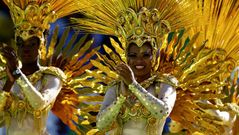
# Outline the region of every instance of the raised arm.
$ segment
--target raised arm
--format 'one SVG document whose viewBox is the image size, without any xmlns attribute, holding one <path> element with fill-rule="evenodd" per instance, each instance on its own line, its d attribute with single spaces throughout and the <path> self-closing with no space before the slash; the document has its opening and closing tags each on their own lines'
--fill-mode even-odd
<svg viewBox="0 0 239 135">
<path fill-rule="evenodd" d="M 176 99 L 176 93 L 175 89 L 171 86 L 166 84 L 163 84 L 159 86 L 155 86 L 155 91 L 159 91 L 157 90 L 160 89 L 160 97 L 158 100 L 157 96 L 155 96 L 145 90 L 136 80 L 133 72 L 129 66 L 123 63 L 121 64 L 119 64 L 116 68 L 116 70 L 119 75 L 123 80 L 125 84 L 129 86 L 129 89 L 139 100 L 151 113 L 154 117 L 161 119 L 163 117 L 167 117 L 171 111 L 173 106 Z"/>
<path fill-rule="evenodd" d="M 35 110 L 39 110 L 43 109 L 49 105 L 55 100 L 57 96 L 60 91 L 62 84 L 61 80 L 57 77 L 52 75 L 44 75 L 45 83 L 43 87 L 39 91 L 33 86 L 25 75 L 21 72 L 19 73 L 21 74 L 20 76 L 16 81 L 19 86 L 20 86 L 22 91 L 26 97 L 30 104 Z"/>
<path fill-rule="evenodd" d="M 164 118 L 162 117 L 167 117 L 170 113 L 174 105 L 176 98 L 176 93 L 175 89 L 171 86 L 163 83 L 158 88 L 156 85 L 155 89 L 160 89 L 160 92 L 158 96 L 160 98 L 158 98 L 150 93 L 146 90 L 138 83 L 135 80 L 133 83 L 129 85 L 129 88 L 131 91 L 139 100 L 147 109 L 149 111 L 150 111 L 153 116 L 159 119 Z"/>
<path fill-rule="evenodd" d="M 101 130 L 109 126 L 115 121 L 117 116 L 119 113 L 120 109 L 122 106 L 125 100 L 125 96 L 124 98 L 123 96 L 117 97 L 116 91 L 117 89 L 117 87 L 116 85 L 108 89 L 104 98 L 104 100 L 99 113 L 97 117 L 97 127 L 100 131 Z"/>
</svg>

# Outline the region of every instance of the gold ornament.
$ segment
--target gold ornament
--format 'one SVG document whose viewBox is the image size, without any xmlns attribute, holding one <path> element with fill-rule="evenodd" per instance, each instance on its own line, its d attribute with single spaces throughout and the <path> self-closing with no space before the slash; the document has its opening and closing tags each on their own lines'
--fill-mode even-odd
<svg viewBox="0 0 239 135">
<path fill-rule="evenodd" d="M 9 7 L 11 16 L 13 21 L 15 25 L 15 33 L 16 37 L 19 36 L 23 38 L 23 40 L 25 40 L 29 38 L 34 36 L 38 37 L 42 40 L 44 40 L 43 33 L 45 30 L 49 29 L 51 23 L 55 22 L 57 19 L 68 15 L 77 12 L 79 8 L 78 1 L 76 0 L 64 1 L 66 0 L 3 0 L 8 7 Z"/>
<path fill-rule="evenodd" d="M 73 22 L 80 26 L 80 29 L 90 32 L 109 35 L 113 35 L 119 37 L 122 44 L 122 50 L 121 59 L 124 61 L 126 57 L 128 45 L 131 43 L 136 43 L 140 48 L 145 42 L 149 42 L 151 44 L 153 51 L 153 66 L 155 66 L 157 50 L 160 48 L 163 36 L 170 31 L 183 27 L 190 27 L 194 22 L 196 11 L 192 8 L 195 3 L 187 0 L 178 1 L 176 0 L 160 0 L 162 1 L 149 0 L 90 0 L 86 1 L 93 6 L 89 8 L 82 9 L 82 12 L 87 18 L 73 19 Z M 191 17 L 191 19 L 187 18 Z"/>
</svg>

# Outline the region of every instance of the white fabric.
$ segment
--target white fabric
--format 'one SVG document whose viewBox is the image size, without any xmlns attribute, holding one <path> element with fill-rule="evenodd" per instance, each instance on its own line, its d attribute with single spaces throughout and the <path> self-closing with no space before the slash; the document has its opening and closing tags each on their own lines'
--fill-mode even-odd
<svg viewBox="0 0 239 135">
<path fill-rule="evenodd" d="M 61 88 L 61 84 L 62 86 L 60 79 L 55 76 L 51 75 L 44 75 L 44 77 L 41 77 L 46 79 L 46 83 L 44 87 L 42 85 L 42 80 L 37 81 L 37 82 L 34 86 L 34 87 L 44 98 L 45 102 L 44 107 L 46 103 L 47 104 L 49 105 L 49 104 L 54 102 Z M 11 118 L 11 122 L 9 128 L 7 129 L 7 133 L 10 135 L 39 135 L 39 133 L 34 127 L 34 119 L 32 114 L 28 113 L 27 113 L 25 118 L 22 123 L 23 124 L 19 124 L 18 120 L 16 118 L 12 117 Z M 15 82 L 11 90 L 11 94 L 12 92 L 15 96 L 16 95 L 22 99 L 24 98 L 24 94 L 23 93 L 20 89 L 20 86 Z M 46 127 L 46 123 L 48 115 L 49 114 L 45 115 L 42 115 L 40 119 L 43 121 L 42 125 L 43 129 L 40 129 L 43 131 L 40 135 L 47 135 L 47 132 L 45 131 Z M 0 89 L 2 90 L 3 87 L 5 82 L 6 81 L 2 80 L 0 82 Z"/>
</svg>

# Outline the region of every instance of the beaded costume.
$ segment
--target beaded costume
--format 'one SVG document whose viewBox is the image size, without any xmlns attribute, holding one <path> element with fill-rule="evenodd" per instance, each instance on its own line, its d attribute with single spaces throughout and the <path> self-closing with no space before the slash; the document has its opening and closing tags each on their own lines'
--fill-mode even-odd
<svg viewBox="0 0 239 135">
<path fill-rule="evenodd" d="M 45 130 L 47 117 L 50 110 L 74 131 L 78 134 L 84 134 L 84 131 L 79 123 L 84 120 L 78 118 L 78 116 L 85 113 L 79 109 L 79 103 L 83 102 L 84 96 L 81 101 L 79 98 L 81 98 L 77 92 L 77 90 L 81 85 L 77 77 L 84 73 L 84 70 L 93 66 L 90 64 L 84 64 L 94 53 L 90 52 L 84 57 L 82 57 L 86 51 L 92 45 L 92 40 L 86 41 L 87 36 L 82 37 L 78 42 L 76 42 L 77 34 L 73 35 L 70 42 L 66 42 L 70 29 L 66 29 L 58 42 L 57 38 L 58 34 L 58 27 L 55 29 L 50 41 L 46 42 L 50 45 L 48 47 L 46 44 L 44 35 L 44 31 L 49 29 L 51 23 L 55 22 L 59 18 L 78 12 L 79 6 L 79 2 L 76 0 L 4 0 L 5 4 L 9 7 L 12 19 L 15 25 L 15 38 L 17 43 L 35 36 L 40 38 L 41 42 L 40 49 L 39 48 L 40 56 L 39 61 L 41 65 L 40 70 L 26 77 L 22 72 L 20 78 L 15 83 L 10 93 L 1 92 L 1 125 L 6 125 L 8 134 L 18 133 L 19 134 L 47 134 Z M 2 67 L 1 74 L 0 89 L 4 86 L 6 79 L 6 73 Z M 1 55 L 1 64 L 7 63 Z M 55 87 L 55 85 L 59 86 L 53 90 L 47 87 Z M 44 102 L 40 102 L 38 97 L 42 97 Z M 34 97 L 35 93 L 42 94 Z M 81 58 L 82 62 L 79 62 L 79 58 Z M 63 46 L 67 43 L 67 47 Z M 78 70 L 80 68 L 83 70 Z"/>
<path fill-rule="evenodd" d="M 85 86 L 101 93 L 107 90 L 105 100 L 111 99 L 111 105 L 104 101 L 98 117 L 98 128 L 104 133 L 103 128 L 107 130 L 109 134 L 135 134 L 146 131 L 151 131 L 142 134 L 161 134 L 162 131 L 156 132 L 165 124 L 157 125 L 158 120 L 161 120 L 168 115 L 161 117 L 156 116 L 166 114 L 169 109 L 161 105 L 162 112 L 157 109 L 161 102 L 167 106 L 167 102 L 160 98 L 157 105 L 151 103 L 145 95 L 149 95 L 146 90 L 150 87 L 154 87 L 154 91 L 159 91 L 157 85 L 164 83 L 177 88 L 177 98 L 175 104 L 169 117 L 180 123 L 185 130 L 190 134 L 196 133 L 211 134 L 219 134 L 225 132 L 224 128 L 225 124 L 221 119 L 210 114 L 207 110 L 218 110 L 230 112 L 234 115 L 239 115 L 238 106 L 234 101 L 239 99 L 233 96 L 234 103 L 230 100 L 224 101 L 226 95 L 232 95 L 227 90 L 233 87 L 227 79 L 233 68 L 238 65 L 239 52 L 238 35 L 239 19 L 238 15 L 239 11 L 237 7 L 239 3 L 238 1 L 210 1 L 197 0 L 193 1 L 181 0 L 164 0 L 160 1 L 150 0 L 87 0 L 93 7 L 81 10 L 86 18 L 72 19 L 76 26 L 87 32 L 118 36 L 120 44 L 111 38 L 111 47 L 103 45 L 105 51 L 108 55 L 97 53 L 99 59 L 90 61 L 96 68 L 87 71 L 87 76 L 82 83 Z M 133 102 L 133 106 L 127 107 L 127 102 L 131 99 L 128 97 L 120 96 L 117 91 L 121 87 L 121 83 L 115 71 L 114 67 L 121 62 L 127 63 L 127 48 L 129 44 L 133 42 L 139 47 L 147 41 L 150 42 L 153 49 L 152 72 L 153 79 L 146 80 L 146 85 L 135 82 L 127 87 L 137 98 Z M 139 127 L 133 127 L 134 124 L 126 125 L 128 121 L 132 121 L 135 117 L 140 119 L 145 118 L 147 122 Z M 137 128 L 139 132 L 134 131 L 124 132 L 127 127 Z M 217 102 L 213 103 L 201 102 L 202 101 L 211 101 L 216 99 Z M 178 80 L 178 85 L 175 85 L 175 80 Z M 155 112 L 149 108 L 155 108 Z M 107 83 L 109 88 L 105 87 Z M 141 104 L 138 104 L 137 99 Z M 88 83 L 90 79 L 91 83 Z M 114 82 L 110 85 L 113 80 Z"/>
</svg>

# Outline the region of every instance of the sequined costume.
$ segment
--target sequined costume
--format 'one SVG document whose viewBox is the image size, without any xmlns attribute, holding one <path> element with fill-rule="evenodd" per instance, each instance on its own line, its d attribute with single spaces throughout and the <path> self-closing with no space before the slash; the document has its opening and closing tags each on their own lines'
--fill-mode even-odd
<svg viewBox="0 0 239 135">
<path fill-rule="evenodd" d="M 95 5 L 90 8 L 83 9 L 82 13 L 86 18 L 74 19 L 73 20 L 77 27 L 87 32 L 118 36 L 120 43 L 111 38 L 111 46 L 102 45 L 107 55 L 97 53 L 99 59 L 90 61 L 97 68 L 87 71 L 86 81 L 91 80 L 91 84 L 82 82 L 88 89 L 91 88 L 101 93 L 107 90 L 105 100 L 98 117 L 99 129 L 104 133 L 101 129 L 106 126 L 109 128 L 105 131 L 113 131 L 117 134 L 135 134 L 139 132 L 145 134 L 155 134 L 153 133 L 146 133 L 148 127 L 143 122 L 131 123 L 133 116 L 128 117 L 135 108 L 142 114 L 144 114 L 140 107 L 133 107 L 129 109 L 123 108 L 131 98 L 121 96 L 117 94 L 118 87 L 121 87 L 120 81 L 116 81 L 110 88 L 105 87 L 105 83 L 109 85 L 111 81 L 118 80 L 118 76 L 115 71 L 114 67 L 121 62 L 127 63 L 127 49 L 129 44 L 133 42 L 139 47 L 143 45 L 146 41 L 150 42 L 153 49 L 153 59 L 152 76 L 156 75 L 160 79 L 159 84 L 165 84 L 165 80 L 170 80 L 164 74 L 171 74 L 179 81 L 176 87 L 177 95 L 176 101 L 170 116 L 174 120 L 181 123 L 183 128 L 187 130 L 190 135 L 197 132 L 205 134 L 219 134 L 225 132 L 223 120 L 210 114 L 206 110 L 210 109 L 230 112 L 235 115 L 238 115 L 238 106 L 230 101 L 226 102 L 209 104 L 200 102 L 200 101 L 223 100 L 227 94 L 222 88 L 231 87 L 227 78 L 234 67 L 238 65 L 239 51 L 237 30 L 238 30 L 238 1 L 213 1 L 213 2 L 197 0 L 193 1 L 179 0 L 164 0 L 160 1 L 148 0 L 88 0 L 88 3 Z M 154 118 L 163 118 L 158 116 L 150 109 L 154 108 L 159 115 L 158 107 L 163 104 L 154 105 L 147 101 L 149 97 L 144 97 L 147 88 L 142 84 L 134 83 L 127 88 L 137 97 L 133 104 L 137 106 L 137 101 L 141 102 L 144 109 L 151 113 Z M 155 87 L 155 91 L 158 84 L 153 81 L 148 81 L 148 86 Z M 161 106 L 162 114 L 166 112 L 170 112 L 168 108 Z M 136 87 L 141 94 L 133 92 Z M 139 122 L 145 115 L 140 115 Z M 236 28 L 231 31 L 230 27 Z M 155 119 L 154 124 L 158 124 Z M 162 123 L 158 128 L 162 128 Z M 109 105 L 113 102 L 115 104 Z M 174 104 L 168 104 L 169 106 Z M 119 131 L 114 130 L 119 129 Z"/>
<path fill-rule="evenodd" d="M 171 80 L 170 82 L 161 82 L 161 80 L 157 80 L 156 78 L 152 80 L 150 85 L 142 87 L 143 82 L 141 85 L 135 82 L 128 87 L 135 95 L 135 96 L 129 94 L 126 98 L 119 95 L 121 89 L 127 89 L 123 83 L 119 82 L 114 84 L 108 89 L 98 117 L 97 127 L 101 130 L 112 125 L 113 122 L 115 125 L 119 125 L 114 129 L 110 131 L 109 130 L 109 134 L 137 134 L 141 135 L 148 134 L 162 134 L 163 129 L 164 125 L 166 119 L 170 113 L 174 105 L 176 98 L 176 92 L 172 84 L 176 84 L 175 80 Z M 135 100 L 136 97 L 139 98 Z"/>
<path fill-rule="evenodd" d="M 70 29 L 66 29 L 58 42 L 58 26 L 54 31 L 53 35 L 50 41 L 46 41 L 43 32 L 49 29 L 51 23 L 55 22 L 59 18 L 78 12 L 79 6 L 77 0 L 16 0 L 4 0 L 5 4 L 9 7 L 11 16 L 15 26 L 15 35 L 16 43 L 26 40 L 34 36 L 41 39 L 39 53 L 40 51 L 39 62 L 41 65 L 39 70 L 29 76 L 25 76 L 21 71 L 20 77 L 16 81 L 11 89 L 11 92 L 7 93 L 1 91 L 1 126 L 5 125 L 7 128 L 7 133 L 11 135 L 23 134 L 32 135 L 47 134 L 46 129 L 46 120 L 50 109 L 55 114 L 76 133 L 81 134 L 78 125 L 80 121 L 78 117 L 80 113 L 84 113 L 84 111 L 80 112 L 78 106 L 80 101 L 78 100 L 79 96 L 76 90 L 80 86 L 78 82 L 75 78 L 81 75 L 86 68 L 90 68 L 91 65 L 86 65 L 79 70 L 78 69 L 94 54 L 90 52 L 88 57 L 82 57 L 85 52 L 91 45 L 93 41 L 86 41 L 86 36 L 82 37 L 82 39 L 75 44 L 72 44 L 76 41 L 77 33 L 72 37 L 71 42 L 65 43 Z M 1 66 L 1 83 L 0 88 L 2 89 L 6 80 L 6 75 L 4 70 Z M 0 54 L 2 66 L 6 62 Z M 63 47 L 63 44 L 67 44 L 67 48 Z M 79 58 L 83 58 L 81 62 L 78 62 Z M 47 42 L 49 46 L 46 45 Z"/>
<path fill-rule="evenodd" d="M 65 76 L 63 72 L 56 68 L 52 67 L 41 67 L 41 69 L 33 74 L 26 77 L 22 72 L 21 77 L 17 79 L 10 92 L 6 101 L 8 102 L 2 104 L 1 113 L 2 114 L 1 118 L 2 124 L 5 124 L 7 129 L 7 134 L 14 135 L 20 134 L 32 135 L 47 134 L 45 125 L 49 110 L 51 109 L 57 96 L 60 91 Z M 7 80 L 4 76 L 1 80 L 1 90 Z"/>
</svg>

